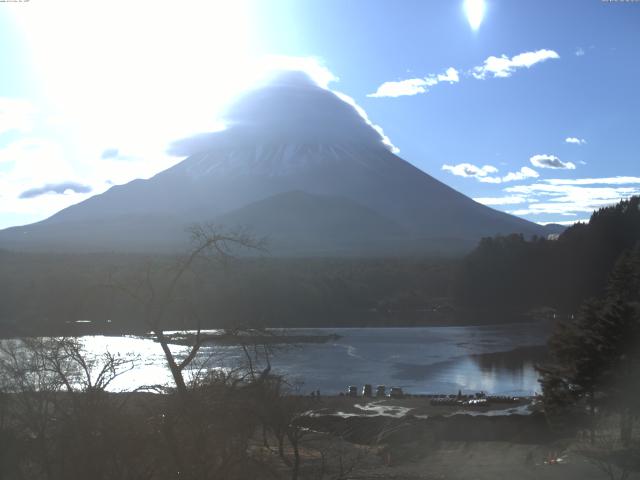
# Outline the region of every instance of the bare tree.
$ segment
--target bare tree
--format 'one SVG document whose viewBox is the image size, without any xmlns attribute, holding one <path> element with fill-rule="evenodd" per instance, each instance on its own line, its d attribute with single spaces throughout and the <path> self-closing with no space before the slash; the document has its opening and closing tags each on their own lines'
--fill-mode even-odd
<svg viewBox="0 0 640 480">
<path fill-rule="evenodd" d="M 228 233 L 214 226 L 196 226 L 191 229 L 192 248 L 188 253 L 169 264 L 149 263 L 144 270 L 123 281 L 110 278 L 108 285 L 132 298 L 140 308 L 146 325 L 162 350 L 174 383 L 176 395 L 167 395 L 166 406 L 158 425 L 172 462 L 171 470 L 181 478 L 202 480 L 212 478 L 242 478 L 251 462 L 247 455 L 250 440 L 258 426 L 257 410 L 247 386 L 267 375 L 270 369 L 269 362 L 261 375 L 256 373 L 255 348 L 252 353 L 247 346 L 242 344 L 248 363 L 247 371 L 222 372 L 215 370 L 209 371 L 212 363 L 210 357 L 202 363 L 197 357 L 206 338 L 201 331 L 203 313 L 201 300 L 216 286 L 207 282 L 213 271 L 226 270 L 241 251 L 264 252 L 264 243 L 243 232 Z M 182 339 L 187 345 L 187 351 L 177 355 L 171 348 L 176 336 L 167 335 L 166 328 L 175 324 L 186 319 L 197 326 L 195 334 L 185 334 Z M 235 329 L 233 333 L 238 336 L 246 331 Z M 188 370 L 192 374 L 191 382 L 185 374 Z"/>
<path fill-rule="evenodd" d="M 201 324 L 197 310 L 194 305 L 193 292 L 201 288 L 202 279 L 198 273 L 199 264 L 214 264 L 219 267 L 226 268 L 231 260 L 244 250 L 259 252 L 265 251 L 264 240 L 257 239 L 244 232 L 234 232 L 228 233 L 213 225 L 196 225 L 190 229 L 192 244 L 191 250 L 158 276 L 154 275 L 154 265 L 149 264 L 143 274 L 133 282 L 123 282 L 110 279 L 107 284 L 125 293 L 141 306 L 146 324 L 161 347 L 178 393 L 182 396 L 186 396 L 188 390 L 184 372 L 194 360 L 202 345 Z M 172 314 L 194 318 L 198 327 L 189 350 L 180 361 L 170 348 L 171 340 L 165 333 L 167 320 Z"/>
</svg>

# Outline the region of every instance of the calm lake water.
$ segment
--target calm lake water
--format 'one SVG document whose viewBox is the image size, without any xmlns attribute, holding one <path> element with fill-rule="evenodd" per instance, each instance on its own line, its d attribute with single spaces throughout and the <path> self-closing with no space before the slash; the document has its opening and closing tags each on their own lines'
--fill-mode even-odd
<svg viewBox="0 0 640 480">
<path fill-rule="evenodd" d="M 286 375 L 293 388 L 305 394 L 318 389 L 324 394 L 334 394 L 345 390 L 348 385 L 378 384 L 401 387 L 410 393 L 448 393 L 484 391 L 495 394 L 529 395 L 539 390 L 534 364 L 543 358 L 543 349 L 534 347 L 544 345 L 548 335 L 547 329 L 538 323 L 485 326 L 397 328 L 368 328 L 286 329 L 287 333 L 294 335 L 328 335 L 334 333 L 341 337 L 326 343 L 313 343 L 277 347 L 271 359 L 272 371 Z M 130 390 L 144 385 L 170 384 L 170 378 L 160 346 L 151 340 L 131 337 L 85 336 L 83 340 L 86 349 L 97 354 L 106 350 L 135 358 L 136 368 L 120 377 L 111 386 L 111 390 Z M 205 345 L 197 357 L 198 364 L 206 368 L 232 369 L 245 362 L 245 355 L 239 346 Z M 172 348 L 179 356 L 185 354 L 186 348 L 177 346 Z"/>
</svg>

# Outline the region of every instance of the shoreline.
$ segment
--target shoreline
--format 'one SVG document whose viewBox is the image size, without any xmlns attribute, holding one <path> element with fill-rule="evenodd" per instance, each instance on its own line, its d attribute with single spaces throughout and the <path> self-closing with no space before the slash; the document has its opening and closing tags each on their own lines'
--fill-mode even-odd
<svg viewBox="0 0 640 480">
<path fill-rule="evenodd" d="M 484 327 L 514 324 L 538 324 L 546 328 L 553 322 L 551 318 L 519 312 L 489 311 L 473 312 L 461 310 L 444 314 L 438 311 L 424 310 L 399 310 L 363 312 L 357 311 L 339 313 L 336 321 L 319 321 L 314 319 L 308 324 L 296 325 L 288 321 L 266 325 L 251 326 L 247 328 L 271 330 L 296 330 L 388 328 L 407 328 Z M 88 320 L 72 321 L 55 326 L 35 330 L 31 327 L 22 327 L 14 322 L 5 321 L 0 322 L 0 339 L 8 339 L 24 337 L 63 336 L 75 337 L 91 335 L 114 336 L 144 336 L 149 334 L 148 329 L 137 326 L 125 326 L 123 321 L 92 321 Z M 196 325 L 181 329 L 168 324 L 166 331 L 176 332 L 181 331 L 197 331 Z M 227 323 L 220 325 L 207 325 L 201 327 L 203 331 L 212 330 L 222 330 L 229 327 Z M 352 319 L 344 321 L 345 317 Z"/>
<path fill-rule="evenodd" d="M 272 334 L 265 332 L 265 334 L 228 334 L 224 333 L 216 334 L 200 334 L 200 345 L 209 344 L 213 344 L 233 346 L 250 345 L 277 345 L 281 344 L 286 345 L 296 344 L 325 343 L 332 341 L 336 341 L 342 337 L 336 333 L 313 335 L 289 335 L 276 333 Z M 196 345 L 197 335 L 190 332 L 178 333 L 164 334 L 168 339 L 168 343 L 173 345 L 192 346 Z M 139 337 L 152 340 L 157 342 L 158 340 L 152 334 Z"/>
<path fill-rule="evenodd" d="M 350 325 L 329 323 L 320 325 L 294 326 L 288 326 L 248 327 L 256 330 L 263 329 L 267 331 L 281 331 L 285 330 L 298 331 L 311 330 L 309 331 L 328 330 L 389 329 L 404 329 L 472 327 L 495 327 L 509 325 L 538 325 L 542 328 L 549 328 L 551 324 L 549 319 L 543 318 L 525 317 L 525 320 L 515 321 L 507 319 L 493 321 L 489 320 L 481 322 L 460 322 L 456 321 L 410 324 L 367 324 L 363 325 L 357 324 Z M 63 329 L 43 330 L 39 332 L 27 331 L 21 331 L 17 328 L 3 328 L 0 324 L 0 340 L 6 340 L 24 338 L 49 337 L 74 337 L 93 336 L 116 337 L 127 337 L 152 338 L 148 330 L 134 329 L 98 328 L 93 324 L 74 324 Z M 168 327 L 165 332 L 179 333 L 186 332 L 196 332 L 198 328 L 177 329 Z M 223 330 L 227 327 L 208 326 L 202 329 L 203 332 Z"/>
</svg>

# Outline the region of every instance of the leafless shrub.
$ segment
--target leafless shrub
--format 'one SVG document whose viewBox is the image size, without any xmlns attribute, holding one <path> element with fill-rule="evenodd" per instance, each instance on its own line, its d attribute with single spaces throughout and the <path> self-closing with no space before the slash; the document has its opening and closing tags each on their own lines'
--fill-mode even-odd
<svg viewBox="0 0 640 480">
<path fill-rule="evenodd" d="M 133 367 L 131 362 L 107 353 L 96 358 L 86 359 L 78 340 L 66 338 L 37 338 L 5 341 L 0 345 L 0 377 L 6 405 L 3 414 L 3 432 L 13 437 L 14 449 L 11 465 L 7 467 L 15 478 L 51 479 L 66 478 L 125 478 L 123 471 L 140 473 L 146 469 L 143 462 L 133 458 L 137 443 L 131 435 L 135 437 L 130 418 L 124 411 L 124 403 L 113 401 L 105 389 L 112 381 L 125 371 Z"/>
</svg>

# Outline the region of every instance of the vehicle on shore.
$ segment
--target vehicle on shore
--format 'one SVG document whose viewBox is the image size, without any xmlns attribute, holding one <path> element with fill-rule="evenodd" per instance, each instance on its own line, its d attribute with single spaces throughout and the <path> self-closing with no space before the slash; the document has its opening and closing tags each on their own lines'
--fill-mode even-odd
<svg viewBox="0 0 640 480">
<path fill-rule="evenodd" d="M 391 387 L 389 395 L 390 398 L 402 398 L 404 397 L 404 393 L 401 387 Z"/>
</svg>

